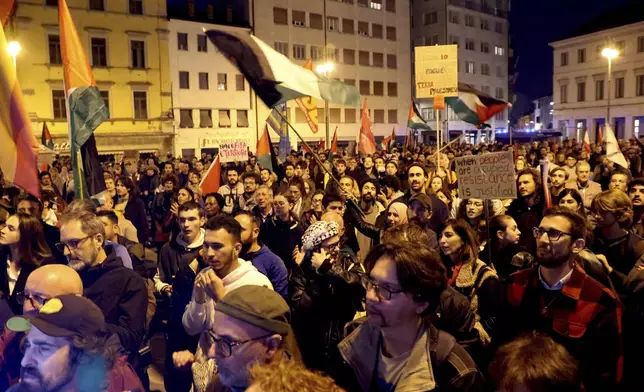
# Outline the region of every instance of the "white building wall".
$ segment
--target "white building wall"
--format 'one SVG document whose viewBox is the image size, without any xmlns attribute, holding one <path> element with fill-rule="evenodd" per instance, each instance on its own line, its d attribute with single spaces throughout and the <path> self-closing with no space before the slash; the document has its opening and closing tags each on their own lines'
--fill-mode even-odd
<svg viewBox="0 0 644 392">
<path fill-rule="evenodd" d="M 633 24 L 551 43 L 554 50 L 554 73 L 553 77 L 554 107 L 554 127 L 563 131 L 565 136 L 572 138 L 582 138 L 584 126 L 589 130 L 590 140 L 594 141 L 596 137 L 597 124 L 604 122 L 607 115 L 607 93 L 611 94 L 610 123 L 615 130 L 618 138 L 630 138 L 638 134 L 640 121 L 644 126 L 644 22 Z M 620 49 L 620 56 L 612 61 L 612 81 L 610 93 L 607 88 L 608 60 L 600 55 L 601 48 L 610 46 Z M 624 79 L 623 97 L 616 97 L 616 86 L 620 77 Z M 599 100 L 597 94 L 597 81 L 604 81 L 604 98 Z M 579 83 L 585 83 L 585 100 L 579 100 L 577 92 Z M 585 50 L 585 61 L 579 62 L 579 50 Z M 567 57 L 567 64 L 562 62 L 562 55 Z"/>
</svg>

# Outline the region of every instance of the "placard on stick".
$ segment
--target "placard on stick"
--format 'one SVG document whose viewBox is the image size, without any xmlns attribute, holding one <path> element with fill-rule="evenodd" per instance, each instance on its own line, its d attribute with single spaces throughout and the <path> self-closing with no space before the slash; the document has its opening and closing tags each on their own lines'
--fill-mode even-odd
<svg viewBox="0 0 644 392">
<path fill-rule="evenodd" d="M 475 198 L 482 199 L 508 199 L 517 197 L 517 192 L 515 178 L 515 168 L 513 158 L 513 152 L 508 151 L 506 152 L 488 153 L 480 155 L 466 156 L 454 159 L 458 182 L 459 197 L 463 199 Z"/>
</svg>

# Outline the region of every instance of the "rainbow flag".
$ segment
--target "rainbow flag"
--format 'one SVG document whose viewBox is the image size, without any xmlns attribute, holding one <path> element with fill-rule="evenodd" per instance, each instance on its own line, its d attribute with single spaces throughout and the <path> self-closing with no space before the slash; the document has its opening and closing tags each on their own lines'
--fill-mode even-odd
<svg viewBox="0 0 644 392">
<path fill-rule="evenodd" d="M 298 106 L 303 112 L 309 126 L 313 133 L 317 133 L 319 129 L 318 124 L 319 126 L 318 118 L 317 105 L 312 97 L 308 96 L 307 97 L 297 98 L 295 101 Z M 311 59 L 308 59 L 304 66 L 305 69 L 312 71 L 312 63 Z"/>
<path fill-rule="evenodd" d="M 76 29 L 65 0 L 59 0 L 59 21 L 63 62 L 65 89 L 66 94 L 71 153 L 76 198 L 83 199 L 106 190 L 93 132 L 96 128 L 109 117 L 109 112 L 101 96 Z"/>
<path fill-rule="evenodd" d="M 0 25 L 0 143 L 2 150 L 0 157 L 0 166 L 6 180 L 24 189 L 32 195 L 39 197 L 39 187 L 37 162 L 39 151 L 39 147 L 32 130 L 32 125 L 26 110 L 21 89 L 16 74 L 12 59 L 8 53 L 8 45 L 4 34 L 4 30 Z"/>
</svg>

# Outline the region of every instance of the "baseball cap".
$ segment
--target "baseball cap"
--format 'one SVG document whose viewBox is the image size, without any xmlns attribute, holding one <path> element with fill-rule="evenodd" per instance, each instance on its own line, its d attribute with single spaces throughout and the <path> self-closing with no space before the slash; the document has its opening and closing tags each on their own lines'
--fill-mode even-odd
<svg viewBox="0 0 644 392">
<path fill-rule="evenodd" d="M 432 205 L 431 198 L 427 195 L 423 193 L 418 193 L 410 198 L 408 204 L 406 205 L 410 205 L 413 201 L 418 201 L 429 211 L 433 210 L 432 209 Z"/>
<path fill-rule="evenodd" d="M 26 317 L 27 316 L 13 317 L 7 321 L 6 326 L 9 330 L 16 332 L 25 332 L 29 330 L 32 325 L 45 334 L 49 336 L 58 337 L 71 337 L 75 336 L 84 337 L 106 334 L 107 331 L 103 313 L 98 306 L 88 299 L 78 295 L 69 294 L 71 295 L 62 295 L 48 300 L 38 311 L 35 315 Z"/>
<path fill-rule="evenodd" d="M 290 316 L 290 308 L 283 298 L 276 292 L 264 286 L 250 285 L 246 285 L 238 288 L 227 293 L 216 305 L 217 312 L 223 313 L 240 320 L 273 333 L 285 335 L 292 331 L 288 320 Z"/>
</svg>

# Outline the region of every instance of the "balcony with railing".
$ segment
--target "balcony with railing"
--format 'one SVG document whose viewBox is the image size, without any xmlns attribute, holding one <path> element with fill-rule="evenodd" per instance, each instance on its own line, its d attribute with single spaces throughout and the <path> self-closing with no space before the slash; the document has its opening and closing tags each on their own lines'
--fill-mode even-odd
<svg viewBox="0 0 644 392">
<path fill-rule="evenodd" d="M 463 8 L 503 18 L 508 18 L 508 13 L 507 8 L 503 8 L 491 5 L 486 2 L 480 3 L 478 1 L 468 0 L 448 0 L 449 4 L 452 5 Z M 503 2 L 506 7 L 508 6 Z"/>
</svg>

